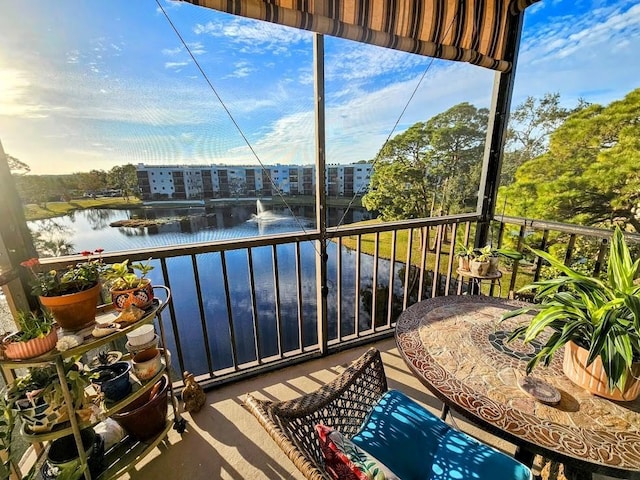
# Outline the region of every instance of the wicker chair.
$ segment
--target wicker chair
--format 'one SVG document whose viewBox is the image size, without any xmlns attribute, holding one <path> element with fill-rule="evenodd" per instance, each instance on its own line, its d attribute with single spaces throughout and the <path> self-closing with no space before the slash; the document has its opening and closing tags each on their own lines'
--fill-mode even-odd
<svg viewBox="0 0 640 480">
<path fill-rule="evenodd" d="M 321 423 L 336 429 L 349 438 L 355 435 L 367 415 L 378 400 L 388 389 L 380 352 L 372 348 L 354 362 L 338 377 L 314 392 L 289 401 L 272 402 L 257 399 L 249 394 L 245 402 L 246 406 L 306 478 L 314 480 L 326 480 L 331 478 L 324 472 L 322 455 L 315 428 L 316 424 Z"/>
</svg>

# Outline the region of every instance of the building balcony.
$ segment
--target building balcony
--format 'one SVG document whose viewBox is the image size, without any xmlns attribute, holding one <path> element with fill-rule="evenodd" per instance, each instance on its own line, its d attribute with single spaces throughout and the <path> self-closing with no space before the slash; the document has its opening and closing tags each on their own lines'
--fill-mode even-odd
<svg viewBox="0 0 640 480">
<path fill-rule="evenodd" d="M 156 452 L 137 465 L 130 478 L 153 478 L 171 471 L 170 478 L 220 478 L 303 478 L 253 417 L 242 406 L 243 395 L 251 391 L 272 399 L 286 399 L 314 390 L 339 372 L 335 366 L 350 362 L 372 343 L 382 351 L 390 384 L 434 411 L 442 406 L 409 371 L 400 358 L 392 338 L 398 316 L 411 305 L 431 297 L 480 292 L 457 273 L 456 244 L 474 245 L 478 216 L 470 214 L 389 223 L 362 224 L 328 228 L 326 258 L 319 249 L 319 233 L 312 231 L 292 236 L 288 234 L 107 254 L 104 261 L 145 260 L 152 254 L 156 265 L 154 283 L 169 286 L 173 298 L 161 316 L 168 349 L 172 352 L 173 384 L 181 389 L 181 372 L 190 371 L 208 392 L 206 407 L 196 415 L 184 415 L 188 422 L 187 431 L 181 435 L 173 430 Z M 598 257 L 591 270 L 599 272 L 611 232 L 605 230 L 500 216 L 490 225 L 492 245 L 523 249 L 525 239 L 535 247 L 562 246 L 567 263 L 576 253 L 578 245 L 591 244 Z M 513 298 L 520 286 L 539 278 L 543 266 L 540 261 L 503 265 L 502 281 L 480 284 L 481 294 Z M 317 298 L 300 263 L 304 255 L 330 263 L 326 303 Z M 509 453 L 515 447 L 463 423 L 465 431 Z M 41 260 L 51 268 L 59 268 L 78 259 L 68 257 Z M 266 251 L 269 261 L 257 257 Z"/>
<path fill-rule="evenodd" d="M 289 479 L 304 480 L 303 476 L 243 404 L 247 393 L 267 400 L 288 400 L 314 391 L 340 374 L 348 364 L 371 347 L 377 348 L 381 353 L 389 388 L 400 390 L 436 415 L 440 414 L 442 403 L 427 390 L 410 371 L 398 352 L 394 339 L 389 338 L 256 377 L 210 390 L 203 408 L 197 413 L 182 413 L 187 422 L 186 432 L 180 434 L 173 430 L 157 448 L 122 478 L 130 480 L 143 480 L 154 478 L 188 479 L 192 480 Z M 450 423 L 471 436 L 511 456 L 515 455 L 516 446 L 477 427 L 454 413 Z M 562 473 L 557 474 L 558 465 L 536 456 L 532 470 L 538 480 L 566 480 Z M 592 480 L 614 480 L 608 476 L 595 473 Z"/>
</svg>

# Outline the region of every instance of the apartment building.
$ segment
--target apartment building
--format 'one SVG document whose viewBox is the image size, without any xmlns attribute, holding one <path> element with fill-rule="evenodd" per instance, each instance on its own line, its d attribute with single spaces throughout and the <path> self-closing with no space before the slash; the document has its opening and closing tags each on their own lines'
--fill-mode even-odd
<svg viewBox="0 0 640 480">
<path fill-rule="evenodd" d="M 279 193 L 283 195 L 313 195 L 315 191 L 315 166 L 285 165 L 258 166 L 196 165 L 154 165 L 138 164 L 137 169 L 138 184 L 143 200 L 181 200 L 272 196 Z M 345 165 L 327 165 L 326 170 L 326 182 L 325 187 L 328 195 L 350 197 L 356 194 L 364 194 L 368 188 L 372 165 L 368 163 Z"/>
</svg>

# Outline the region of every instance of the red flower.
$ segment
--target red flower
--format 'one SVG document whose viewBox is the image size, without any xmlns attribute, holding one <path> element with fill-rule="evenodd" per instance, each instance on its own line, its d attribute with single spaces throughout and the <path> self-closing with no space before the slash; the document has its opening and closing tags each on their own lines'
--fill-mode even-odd
<svg viewBox="0 0 640 480">
<path fill-rule="evenodd" d="M 95 253 L 102 254 L 100 253 L 104 252 L 104 249 L 102 248 L 97 248 L 95 251 Z"/>
<path fill-rule="evenodd" d="M 30 269 L 36 266 L 40 265 L 39 259 L 37 258 L 32 258 L 30 259 L 29 259 L 20 263 L 21 266 L 28 268 L 30 268 Z"/>
<path fill-rule="evenodd" d="M 89 256 L 93 254 L 94 253 L 90 251 L 86 251 L 86 250 L 81 252 L 81 255 L 87 257 L 85 256 Z"/>
</svg>

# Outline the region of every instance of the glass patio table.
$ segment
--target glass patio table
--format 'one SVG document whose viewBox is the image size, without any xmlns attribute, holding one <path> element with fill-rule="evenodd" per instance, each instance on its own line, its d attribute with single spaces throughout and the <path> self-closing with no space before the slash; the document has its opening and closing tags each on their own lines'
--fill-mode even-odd
<svg viewBox="0 0 640 480">
<path fill-rule="evenodd" d="M 530 465 L 535 454 L 564 464 L 566 478 L 587 479 L 597 472 L 620 478 L 640 478 L 640 399 L 633 402 L 615 402 L 592 395 L 571 382 L 562 372 L 562 351 L 558 352 L 549 367 L 537 367 L 530 375 L 552 386 L 560 393 L 560 402 L 555 405 L 540 402 L 520 388 L 520 382 L 526 375 L 526 363 L 542 345 L 536 341 L 526 345 L 518 340 L 507 343 L 507 339 L 514 326 L 530 320 L 530 314 L 499 322 L 502 313 L 525 305 L 535 307 L 531 304 L 485 296 L 445 296 L 422 301 L 412 306 L 400 315 L 396 325 L 396 342 L 403 359 L 421 382 L 448 407 L 459 413 L 489 432 L 517 445 L 516 458 Z"/>
</svg>

